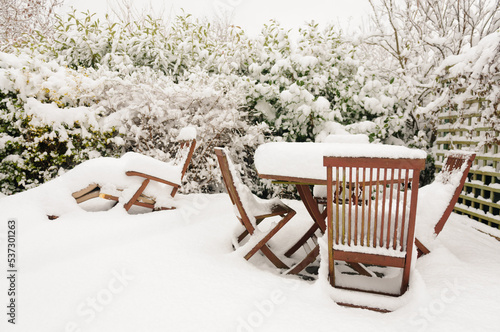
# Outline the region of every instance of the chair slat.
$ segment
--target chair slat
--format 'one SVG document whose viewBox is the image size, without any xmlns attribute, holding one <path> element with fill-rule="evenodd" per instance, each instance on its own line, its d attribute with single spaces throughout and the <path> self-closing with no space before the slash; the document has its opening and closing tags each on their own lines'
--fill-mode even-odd
<svg viewBox="0 0 500 332">
<path fill-rule="evenodd" d="M 407 168 L 405 171 L 405 177 L 403 205 L 403 213 L 401 221 L 401 231 L 400 244 L 401 248 L 400 251 L 404 251 L 405 250 L 404 241 L 403 242 L 404 236 L 404 232 L 406 225 L 405 220 L 406 222 L 406 215 L 407 208 L 406 210 L 407 203 L 409 184 L 409 171 Z"/>
<path fill-rule="evenodd" d="M 376 178 L 377 176 L 375 187 L 375 207 L 374 226 L 374 230 L 372 235 L 373 241 L 373 247 L 377 247 L 377 239 L 379 238 L 378 229 L 379 224 L 378 222 L 379 216 L 378 212 L 379 208 L 379 203 L 378 205 L 379 200 L 380 190 L 379 191 L 380 185 L 380 173 L 377 168 L 373 168 L 377 171 Z"/>
<path fill-rule="evenodd" d="M 366 225 L 365 218 L 365 209 L 366 203 L 365 205 L 366 199 L 367 199 L 365 195 L 366 191 L 364 186 L 365 184 L 364 178 L 366 173 L 366 166 L 361 169 L 363 170 L 362 175 L 363 173 L 363 180 L 361 183 L 361 194 L 362 192 L 361 200 L 362 202 L 361 207 L 361 227 L 360 242 L 361 246 L 364 246 L 365 242 L 364 240 L 365 236 L 365 223 Z"/>
<path fill-rule="evenodd" d="M 389 249 L 390 245 L 396 240 L 391 235 L 391 221 L 392 215 L 393 195 L 394 173 L 392 173 L 396 170 L 392 169 L 391 168 L 392 175 L 393 176 L 388 179 L 389 181 L 389 188 L 388 186 L 389 194 L 389 203 L 387 217 L 387 226 L 386 239 L 387 237 L 386 244 L 386 248 Z"/>
<path fill-rule="evenodd" d="M 381 209 L 382 207 L 381 215 L 379 239 L 379 247 L 383 247 L 385 243 L 384 236 L 385 232 L 384 231 L 385 213 L 386 203 L 385 205 L 386 200 L 387 184 L 388 177 L 387 179 L 387 169 L 384 169 L 383 175 L 382 188 L 383 193 L 382 196 L 382 200 Z M 377 169 L 378 172 L 380 172 L 380 169 Z"/>
<path fill-rule="evenodd" d="M 372 217 L 372 201 L 371 197 L 373 192 L 372 182 L 370 181 L 369 187 L 369 191 L 368 204 L 368 218 L 367 223 L 368 221 L 367 232 L 367 239 L 366 246 L 370 246 L 369 245 L 371 238 L 371 233 L 372 221 L 371 223 Z M 373 170 L 374 169 L 370 168 L 370 176 L 369 180 L 373 178 Z"/>
<path fill-rule="evenodd" d="M 396 207 L 394 225 L 394 229 L 393 240 L 394 238 L 393 245 L 393 249 L 396 250 L 396 249 L 400 243 L 398 239 L 397 238 L 398 233 L 397 232 L 399 224 L 399 210 L 400 206 L 399 201 L 400 203 L 401 186 L 401 182 L 399 179 L 401 178 L 401 174 L 402 170 L 399 169 L 397 178 L 398 180 L 396 186 L 397 194 L 396 203 L 397 201 Z"/>
</svg>

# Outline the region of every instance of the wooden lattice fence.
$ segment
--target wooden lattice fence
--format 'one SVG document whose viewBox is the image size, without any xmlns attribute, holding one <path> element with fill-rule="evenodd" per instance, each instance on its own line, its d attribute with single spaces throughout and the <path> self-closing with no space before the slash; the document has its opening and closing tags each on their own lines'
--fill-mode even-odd
<svg viewBox="0 0 500 332">
<path fill-rule="evenodd" d="M 465 214 L 478 221 L 500 229 L 500 153 L 498 145 L 498 128 L 492 128 L 484 125 L 479 112 L 459 115 L 454 113 L 442 114 L 438 117 L 439 121 L 435 145 L 436 151 L 436 166 L 438 171 L 442 166 L 446 150 L 464 150 L 475 151 L 477 155 L 457 204 L 454 211 L 461 214 Z"/>
</svg>

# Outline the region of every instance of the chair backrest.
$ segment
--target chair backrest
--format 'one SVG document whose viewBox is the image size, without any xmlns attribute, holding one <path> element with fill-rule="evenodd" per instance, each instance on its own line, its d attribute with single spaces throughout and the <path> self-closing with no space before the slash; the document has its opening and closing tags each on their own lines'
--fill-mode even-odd
<svg viewBox="0 0 500 332">
<path fill-rule="evenodd" d="M 180 179 L 182 180 L 186 172 L 191 160 L 195 150 L 196 146 L 196 129 L 193 127 L 186 127 L 181 130 L 177 139 L 180 145 L 172 164 L 182 166 L 181 171 L 181 175 Z M 174 197 L 180 187 L 173 187 L 171 192 L 171 196 Z"/>
<path fill-rule="evenodd" d="M 176 140 L 179 142 L 180 146 L 173 161 L 173 165 L 182 165 L 181 174 L 181 179 L 183 178 L 186 172 L 195 150 L 196 146 L 196 140 L 197 132 L 195 127 L 188 126 L 183 128 L 180 130 Z"/>
<path fill-rule="evenodd" d="M 228 155 L 227 149 L 215 147 L 215 151 L 222 175 L 224 184 L 229 195 L 232 203 L 236 208 L 238 212 L 237 217 L 246 229 L 252 234 L 254 229 L 248 213 L 244 206 L 241 195 L 241 191 L 244 185 L 236 172 L 233 164 Z"/>
<path fill-rule="evenodd" d="M 353 157 L 330 157 L 324 156 L 324 164 L 327 168 L 327 216 L 329 273 L 330 283 L 335 287 L 335 259 L 348 262 L 397 267 L 403 269 L 399 296 L 408 290 L 415 231 L 415 224 L 420 170 L 425 168 L 425 159 L 421 157 L 417 159 Z M 371 292 L 384 294 L 386 292 L 370 290 Z"/>
<path fill-rule="evenodd" d="M 453 183 L 455 190 L 453 195 L 446 209 L 435 226 L 434 231 L 436 235 L 440 233 L 444 226 L 458 200 L 459 197 L 468 175 L 471 166 L 477 154 L 464 152 L 457 152 L 455 151 L 448 154 L 443 163 L 443 167 L 436 177 L 435 181 L 443 183 Z"/>
<path fill-rule="evenodd" d="M 424 168 L 425 163 L 424 159 L 405 159 L 350 157 L 324 157 L 324 164 L 327 168 L 327 200 L 329 239 L 331 246 L 335 245 L 390 249 L 405 252 L 411 251 L 414 235 L 416 208 L 420 170 Z"/>
<path fill-rule="evenodd" d="M 182 165 L 181 175 L 181 179 L 184 177 L 193 155 L 196 147 L 196 139 L 190 139 L 192 140 L 187 140 L 179 141 L 180 145 L 180 146 L 175 158 L 174 164 L 178 165 Z"/>
</svg>

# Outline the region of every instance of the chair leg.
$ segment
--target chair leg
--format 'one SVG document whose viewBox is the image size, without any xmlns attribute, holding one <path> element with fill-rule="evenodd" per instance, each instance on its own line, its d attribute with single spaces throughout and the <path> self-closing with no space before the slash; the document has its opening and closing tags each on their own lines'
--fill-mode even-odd
<svg viewBox="0 0 500 332">
<path fill-rule="evenodd" d="M 240 243 L 246 236 L 250 234 L 248 230 L 246 228 L 237 238 L 237 242 Z M 266 218 L 258 218 L 260 219 L 256 219 L 256 225 L 258 225 Z M 241 223 L 241 220 L 240 221 Z"/>
<path fill-rule="evenodd" d="M 276 225 L 256 246 L 249 251 L 245 257 L 247 259 L 251 258 L 254 254 L 264 246 L 281 228 L 297 213 L 294 211 L 292 211 Z"/>
<path fill-rule="evenodd" d="M 315 222 L 306 233 L 288 250 L 285 254 L 286 257 L 290 257 L 300 248 L 310 239 L 319 228 L 319 227 Z"/>
<path fill-rule="evenodd" d="M 124 206 L 125 210 L 128 211 L 131 207 L 137 200 L 144 190 L 150 181 L 149 179 L 145 179 L 138 190 L 136 192 L 133 196 Z"/>
<path fill-rule="evenodd" d="M 288 274 L 298 274 L 310 264 L 314 262 L 318 256 L 320 252 L 319 245 L 316 245 L 314 249 L 299 263 L 294 266 L 291 270 L 286 273 Z"/>
<path fill-rule="evenodd" d="M 180 187 L 175 186 L 177 187 L 173 187 L 171 193 L 171 197 L 174 197 L 177 192 L 179 188 Z"/>
<path fill-rule="evenodd" d="M 272 252 L 270 248 L 266 244 L 260 249 L 263 254 L 278 268 L 284 269 L 288 269 L 289 267 Z"/>
</svg>

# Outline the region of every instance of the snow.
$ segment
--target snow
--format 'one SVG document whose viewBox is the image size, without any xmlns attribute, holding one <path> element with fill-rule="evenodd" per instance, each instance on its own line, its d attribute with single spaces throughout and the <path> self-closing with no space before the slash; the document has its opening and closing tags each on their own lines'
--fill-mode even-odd
<svg viewBox="0 0 500 332">
<path fill-rule="evenodd" d="M 29 115 L 34 116 L 31 123 L 34 125 L 42 125 L 47 124 L 51 125 L 56 124 L 66 124 L 71 125 L 76 122 L 84 123 L 88 123 L 96 127 L 98 127 L 95 112 L 90 109 L 91 108 L 80 106 L 82 107 L 60 109 L 55 103 L 45 104 L 33 98 L 28 98 L 25 107 L 25 112 Z"/>
<path fill-rule="evenodd" d="M 6 323 L 5 313 L 0 323 L 1 331 L 239 331 L 331 331 L 332 327 L 342 331 L 497 331 L 500 321 L 497 311 L 500 287 L 496 281 L 500 268 L 498 257 L 500 242 L 473 229 L 468 218 L 454 214 L 437 240 L 433 252 L 417 261 L 410 280 L 410 289 L 403 297 L 394 299 L 373 295 L 359 294 L 361 300 L 386 306 L 392 305 L 398 310 L 387 314 L 338 306 L 331 297 L 353 299 L 346 291 L 331 288 L 326 279 L 326 266 L 321 264 L 318 280 L 312 281 L 280 274 L 259 254 L 247 262 L 238 251 L 233 251 L 231 244 L 234 228 L 239 226 L 227 194 L 176 196 L 177 210 L 140 214 L 127 214 L 120 205 L 106 211 L 85 211 L 75 205 L 56 221 L 48 221 L 44 207 L 47 199 L 63 205 L 58 195 L 45 197 L 42 187 L 0 199 L 1 222 L 0 239 L 4 244 L 7 237 L 6 223 L 9 217 L 17 219 L 18 290 L 16 327 Z M 299 213 L 278 233 L 275 244 L 289 242 L 294 235 L 310 226 L 309 216 L 300 201 L 286 200 Z M 7 278 L 0 278 L 1 300 L 6 303 Z M 6 271 L 5 244 L 1 246 L 1 270 Z"/>
<path fill-rule="evenodd" d="M 444 68 L 451 67 L 450 70 L 451 75 L 455 76 L 462 73 L 462 71 L 469 71 L 473 72 L 473 78 L 477 79 L 485 66 L 493 63 L 494 59 L 498 53 L 498 45 L 500 41 L 500 31 L 498 31 L 486 36 L 480 40 L 478 44 L 465 52 L 459 55 L 450 56 L 445 59 L 439 67 L 438 71 L 442 71 Z"/>
<path fill-rule="evenodd" d="M 181 129 L 177 138 L 178 141 L 183 141 L 192 140 L 196 139 L 197 135 L 197 131 L 195 127 L 189 126 Z"/>
<path fill-rule="evenodd" d="M 179 185 L 181 184 L 181 173 L 183 164 L 166 163 L 145 155 L 133 152 L 128 152 L 119 159 L 123 162 L 123 168 L 125 172 L 130 171 L 135 171 L 154 176 L 161 179 L 167 180 Z"/>
<path fill-rule="evenodd" d="M 273 142 L 260 145 L 255 152 L 255 165 L 259 174 L 270 174 L 268 175 L 278 174 L 286 176 L 305 178 L 320 179 L 326 180 L 326 169 L 323 165 L 323 158 L 324 152 L 332 143 L 297 143 Z M 307 159 L 307 163 L 303 162 Z"/>
<path fill-rule="evenodd" d="M 448 206 L 456 190 L 459 185 L 464 172 L 467 167 L 466 161 L 460 169 L 456 169 L 452 171 L 444 169 L 437 174 L 435 180 L 430 184 L 420 188 L 418 194 L 417 217 L 416 237 L 429 249 L 432 250 L 433 241 L 436 236 L 434 230 L 436 225 Z M 464 151 L 452 150 L 447 153 L 447 156 L 451 156 L 464 155 L 468 157 L 472 153 Z"/>
<path fill-rule="evenodd" d="M 403 146 L 399 146 L 380 144 L 352 144 L 350 145 L 340 144 L 337 146 L 331 146 L 325 150 L 325 156 L 340 157 L 358 157 L 381 158 L 400 159 L 398 158 L 419 159 L 424 159 L 428 156 L 425 151 L 417 149 L 411 149 Z"/>
<path fill-rule="evenodd" d="M 312 143 L 308 142 L 302 143 L 275 142 L 263 144 L 257 148 L 255 155 L 255 162 L 256 168 L 259 174 L 288 176 L 309 179 L 313 179 L 326 180 L 326 169 L 323 165 L 323 156 L 331 156 L 358 157 L 360 156 L 373 157 L 398 158 L 426 159 L 426 151 L 397 146 L 374 144 L 354 143 L 350 144 L 338 143 L 353 140 L 357 142 L 361 142 L 366 141 L 366 135 L 344 135 L 336 135 L 326 139 L 334 141 L 336 143 Z"/>
<path fill-rule="evenodd" d="M 126 153 L 119 158 L 101 157 L 85 161 L 66 173 L 36 189 L 40 191 L 40 195 L 47 198 L 44 208 L 47 215 L 62 215 L 77 204 L 70 194 L 85 188 L 91 184 L 97 184 L 101 189 L 101 193 L 108 194 L 119 197 L 121 202 L 127 202 L 141 185 L 145 178 L 138 176 L 127 176 L 126 172 L 133 171 L 153 176 L 171 183 L 181 185 L 181 176 L 186 156 L 186 149 L 181 149 L 178 154 L 179 157 L 169 162 L 164 162 L 148 156 L 133 152 Z M 143 192 L 147 196 L 154 198 L 158 207 L 171 207 L 172 203 L 171 192 L 172 186 L 162 183 L 151 181 Z M 179 138 L 196 136 L 195 128 L 188 127 L 180 130 Z"/>
</svg>

